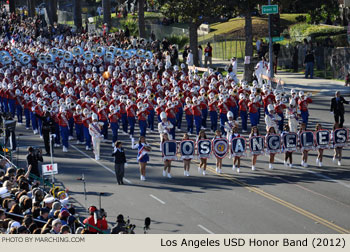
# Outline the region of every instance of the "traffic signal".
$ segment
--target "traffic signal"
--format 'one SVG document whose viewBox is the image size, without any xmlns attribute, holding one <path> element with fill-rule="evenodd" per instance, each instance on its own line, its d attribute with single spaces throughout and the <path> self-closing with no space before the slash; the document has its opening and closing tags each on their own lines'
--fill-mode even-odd
<svg viewBox="0 0 350 252">
<path fill-rule="evenodd" d="M 280 37 L 281 30 L 280 27 L 280 15 L 278 14 L 271 14 L 271 21 L 270 25 L 271 37 Z"/>
</svg>

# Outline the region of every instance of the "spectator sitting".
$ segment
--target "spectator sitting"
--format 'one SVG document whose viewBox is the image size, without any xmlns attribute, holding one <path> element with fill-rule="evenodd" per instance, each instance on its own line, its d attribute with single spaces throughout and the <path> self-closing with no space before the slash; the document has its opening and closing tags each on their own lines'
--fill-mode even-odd
<svg viewBox="0 0 350 252">
<path fill-rule="evenodd" d="M 62 226 L 61 220 L 57 219 L 55 219 L 52 223 L 52 228 L 50 232 L 52 234 L 59 234 Z"/>
</svg>

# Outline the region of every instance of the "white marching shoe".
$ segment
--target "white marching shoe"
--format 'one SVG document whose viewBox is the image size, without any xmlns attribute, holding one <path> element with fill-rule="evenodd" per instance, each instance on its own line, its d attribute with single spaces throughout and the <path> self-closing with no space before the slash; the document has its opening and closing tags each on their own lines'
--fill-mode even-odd
<svg viewBox="0 0 350 252">
<path fill-rule="evenodd" d="M 166 172 L 167 171 L 163 170 L 162 174 L 165 178 L 166 174 Z"/>
<path fill-rule="evenodd" d="M 170 178 L 172 178 L 171 173 L 167 173 L 167 177 Z"/>
<path fill-rule="evenodd" d="M 341 161 L 338 161 L 338 166 L 341 166 Z"/>
<path fill-rule="evenodd" d="M 64 145 L 63 148 L 63 152 L 68 152 L 68 150 Z"/>
<path fill-rule="evenodd" d="M 320 167 L 322 167 L 322 162 L 319 162 L 318 165 Z"/>
<path fill-rule="evenodd" d="M 204 169 L 202 175 L 205 176 L 206 175 L 206 171 Z"/>
<path fill-rule="evenodd" d="M 69 136 L 68 139 L 69 140 L 73 140 L 74 139 L 73 136 Z"/>
<path fill-rule="evenodd" d="M 100 160 L 100 157 L 99 156 L 95 156 L 95 160 Z"/>
<path fill-rule="evenodd" d="M 272 170 L 273 170 L 273 167 L 272 163 L 269 163 L 269 169 Z"/>
<path fill-rule="evenodd" d="M 286 166 L 287 168 L 288 164 L 287 161 L 284 161 L 284 166 Z"/>
<path fill-rule="evenodd" d="M 237 173 L 240 173 L 240 168 L 237 168 Z"/>
<path fill-rule="evenodd" d="M 256 169 L 254 165 L 251 167 L 252 171 L 255 171 Z"/>
<path fill-rule="evenodd" d="M 200 174 L 202 170 L 201 167 L 198 167 L 198 171 Z"/>
<path fill-rule="evenodd" d="M 232 168 L 233 171 L 237 170 L 236 169 L 236 165 L 233 165 Z"/>
</svg>

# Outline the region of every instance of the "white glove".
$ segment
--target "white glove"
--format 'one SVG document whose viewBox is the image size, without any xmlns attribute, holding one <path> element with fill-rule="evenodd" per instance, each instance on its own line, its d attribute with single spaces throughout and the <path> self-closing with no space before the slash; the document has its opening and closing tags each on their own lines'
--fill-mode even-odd
<svg viewBox="0 0 350 252">
<path fill-rule="evenodd" d="M 33 113 L 35 110 L 35 108 L 33 107 L 31 109 Z"/>
<path fill-rule="evenodd" d="M 128 167 L 128 163 L 125 163 L 124 166 L 125 168 Z"/>
<path fill-rule="evenodd" d="M 334 112 L 332 111 L 329 113 L 334 114 Z"/>
<path fill-rule="evenodd" d="M 132 141 L 132 145 L 134 145 L 135 140 L 132 136 L 131 141 Z"/>
</svg>

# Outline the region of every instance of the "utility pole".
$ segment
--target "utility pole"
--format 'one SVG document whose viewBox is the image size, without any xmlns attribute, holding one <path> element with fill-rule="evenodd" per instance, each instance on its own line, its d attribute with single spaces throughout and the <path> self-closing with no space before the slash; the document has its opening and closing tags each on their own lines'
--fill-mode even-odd
<svg viewBox="0 0 350 252">
<path fill-rule="evenodd" d="M 273 66 L 273 50 L 272 39 L 271 22 L 271 14 L 268 14 L 268 18 L 269 34 L 269 64 L 270 76 L 268 76 L 272 78 L 274 77 Z M 268 0 L 268 5 L 271 5 L 271 0 Z"/>
</svg>

